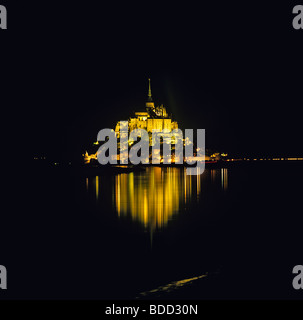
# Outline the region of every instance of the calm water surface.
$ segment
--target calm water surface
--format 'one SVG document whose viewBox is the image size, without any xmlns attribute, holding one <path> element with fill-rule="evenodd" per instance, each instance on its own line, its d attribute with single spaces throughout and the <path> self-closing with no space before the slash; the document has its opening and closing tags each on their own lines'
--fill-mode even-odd
<svg viewBox="0 0 303 320">
<path fill-rule="evenodd" d="M 149 233 L 152 240 L 153 235 L 158 232 L 165 232 L 171 221 L 179 219 L 180 215 L 184 215 L 187 210 L 201 205 L 203 201 L 202 192 L 206 193 L 206 190 L 217 193 L 218 197 L 222 197 L 228 188 L 228 168 L 207 170 L 204 174 L 197 176 L 186 175 L 186 168 L 160 167 L 148 167 L 145 172 L 136 172 L 119 174 L 111 178 L 99 176 L 89 178 L 85 178 L 86 189 L 88 194 L 89 201 L 96 204 L 96 210 L 100 210 L 100 215 L 105 205 L 110 206 L 113 215 L 117 216 L 121 223 L 125 222 L 126 229 L 128 224 L 132 223 L 139 228 L 137 229 Z M 108 196 L 111 191 L 111 207 L 108 203 Z M 199 211 L 199 216 L 204 213 Z"/>
<path fill-rule="evenodd" d="M 86 199 L 88 205 L 100 221 L 100 225 L 108 225 L 115 235 L 116 239 L 109 243 L 117 254 L 122 249 L 115 246 L 115 240 L 123 242 L 123 257 L 128 253 L 130 257 L 125 257 L 121 274 L 128 269 L 127 274 L 133 277 L 131 292 L 150 289 L 156 286 L 184 278 L 199 276 L 206 272 L 217 272 L 220 266 L 215 256 L 218 252 L 217 244 L 214 238 L 219 230 L 214 230 L 209 234 L 210 230 L 223 213 L 224 203 L 228 189 L 228 169 L 207 169 L 202 175 L 196 176 L 186 175 L 186 168 L 162 167 L 147 167 L 145 171 L 119 174 L 114 176 L 98 176 L 85 178 Z M 212 203 L 208 200 L 215 199 L 216 203 Z M 125 249 L 125 243 L 130 243 Z"/>
<path fill-rule="evenodd" d="M 297 253 L 301 251 L 302 212 L 301 207 L 303 173 L 302 165 L 269 163 L 252 165 L 237 165 L 227 168 L 213 169 L 207 168 L 201 176 L 187 176 L 183 168 L 157 167 L 147 167 L 145 171 L 114 175 L 109 173 L 87 177 L 77 169 L 43 168 L 32 172 L 29 181 L 18 181 L 12 201 L 13 211 L 4 216 L 3 229 L 0 235 L 1 257 L 11 274 L 9 295 L 13 298 L 91 298 L 96 299 L 133 298 L 159 288 L 164 292 L 172 291 L 180 285 L 189 284 L 190 290 L 179 294 L 180 298 L 277 298 L 290 296 L 294 293 L 291 284 L 293 266 L 300 263 Z"/>
</svg>

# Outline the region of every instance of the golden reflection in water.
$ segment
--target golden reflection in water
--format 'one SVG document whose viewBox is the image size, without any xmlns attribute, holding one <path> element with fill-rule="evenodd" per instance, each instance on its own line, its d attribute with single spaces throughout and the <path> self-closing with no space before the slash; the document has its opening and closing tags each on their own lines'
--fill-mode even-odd
<svg viewBox="0 0 303 320">
<path fill-rule="evenodd" d="M 212 185 L 216 185 L 220 184 L 220 179 L 221 181 L 221 186 L 222 190 L 226 191 L 228 187 L 228 169 L 226 168 L 223 168 L 219 169 L 212 169 L 210 170 L 211 174 L 211 183 Z"/>
<path fill-rule="evenodd" d="M 96 198 L 98 202 L 99 196 L 99 176 L 96 176 L 96 182 L 95 180 L 96 186 Z"/>
<path fill-rule="evenodd" d="M 217 177 L 217 173 L 218 169 L 211 169 L 211 183 L 214 184 L 215 184 Z"/>
<path fill-rule="evenodd" d="M 174 281 L 168 284 L 164 285 L 152 290 L 140 293 L 138 297 L 137 298 L 143 297 L 146 296 L 154 296 L 166 292 L 172 292 L 181 288 L 182 287 L 192 284 L 194 281 L 207 277 L 207 273 L 202 275 L 190 278 L 177 281 Z"/>
<path fill-rule="evenodd" d="M 228 187 L 228 169 L 226 168 L 222 168 L 221 171 L 221 186 L 224 191 L 226 191 Z"/>
<path fill-rule="evenodd" d="M 186 169 L 170 167 L 165 168 L 155 167 L 147 167 L 145 172 L 137 173 L 119 174 L 115 176 L 114 189 L 114 195 L 113 203 L 119 217 L 130 216 L 133 221 L 137 221 L 152 232 L 156 229 L 161 229 L 166 226 L 176 213 L 178 213 L 181 205 L 188 202 L 194 197 L 198 199 L 201 192 L 201 182 L 203 174 L 198 176 L 191 176 L 186 174 Z"/>
<path fill-rule="evenodd" d="M 111 202 L 119 218 L 127 217 L 134 221 L 139 222 L 146 230 L 150 230 L 152 236 L 154 230 L 164 228 L 173 217 L 176 214 L 183 208 L 188 206 L 193 201 L 200 201 L 202 189 L 207 187 L 207 179 L 214 186 L 218 186 L 225 192 L 228 187 L 228 168 L 206 170 L 203 174 L 196 176 L 186 175 L 186 168 L 166 167 L 147 167 L 145 171 L 119 174 L 114 176 Z M 94 191 L 97 202 L 102 203 L 104 195 L 100 194 L 101 183 L 107 183 L 97 175 L 92 181 L 94 184 Z M 89 191 L 90 179 L 86 178 L 86 190 Z"/>
</svg>

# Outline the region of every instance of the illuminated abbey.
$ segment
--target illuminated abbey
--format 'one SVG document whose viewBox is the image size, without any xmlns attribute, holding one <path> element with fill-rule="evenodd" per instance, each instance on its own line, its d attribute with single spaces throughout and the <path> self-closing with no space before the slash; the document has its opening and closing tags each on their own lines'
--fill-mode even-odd
<svg viewBox="0 0 303 320">
<path fill-rule="evenodd" d="M 171 131 L 175 129 L 178 129 L 178 125 L 176 121 L 172 121 L 171 117 L 169 117 L 166 108 L 162 105 L 155 107 L 152 97 L 151 90 L 151 86 L 150 79 L 149 79 L 148 97 L 147 101 L 145 105 L 147 110 L 143 112 L 135 112 L 135 117 L 131 117 L 129 120 L 129 130 L 131 131 L 135 129 L 145 129 L 148 133 L 152 133 L 152 130 L 156 130 L 161 131 L 166 130 Z M 115 130 L 117 133 L 119 130 L 119 123 L 118 123 Z"/>
<path fill-rule="evenodd" d="M 154 142 L 152 136 L 153 130 L 161 132 L 163 131 L 170 132 L 175 129 L 178 129 L 178 123 L 172 120 L 172 117 L 168 115 L 167 109 L 162 105 L 156 107 L 152 98 L 151 89 L 151 83 L 149 78 L 147 103 L 146 101 L 145 105 L 145 111 L 135 112 L 134 117 L 130 117 L 128 120 L 128 131 L 130 132 L 136 129 L 143 129 L 147 131 L 149 135 L 150 139 L 149 145 L 152 146 Z M 95 160 L 97 159 L 97 152 L 89 155 L 87 151 L 84 156 L 85 164 L 90 163 L 92 159 Z M 116 123 L 115 132 L 116 137 L 119 141 L 120 138 L 120 121 Z M 168 133 L 167 139 L 167 143 L 171 143 L 171 137 Z M 162 137 L 164 144 L 166 141 L 165 133 Z M 118 154 L 118 159 L 116 160 L 121 160 Z M 97 145 L 100 143 L 96 142 L 94 143 Z M 119 148 L 119 142 L 118 143 Z"/>
<path fill-rule="evenodd" d="M 167 110 L 163 105 L 156 106 L 152 98 L 150 78 L 148 81 L 148 93 L 147 100 L 145 104 L 145 111 L 141 111 L 135 112 L 133 117 L 131 117 L 126 121 L 118 121 L 115 127 L 114 133 L 117 140 L 117 153 L 114 159 L 116 162 L 118 161 L 123 164 L 127 163 L 128 153 L 124 156 L 122 145 L 120 149 L 120 141 L 126 139 L 126 148 L 131 148 L 134 142 L 128 139 L 130 133 L 137 129 L 143 129 L 148 133 L 150 152 L 149 158 L 155 159 L 159 161 L 158 163 L 165 163 L 162 154 L 164 144 L 169 144 L 171 148 L 171 156 L 168 157 L 167 163 L 175 164 L 180 163 L 180 158 L 176 153 L 176 144 L 181 141 L 182 145 L 185 147 L 193 143 L 187 138 L 183 138 L 182 130 L 179 129 L 177 122 L 172 120 L 172 116 L 168 114 Z M 222 154 L 208 150 L 206 150 L 205 161 L 217 161 L 228 154 Z M 97 162 L 97 149 L 91 155 L 87 152 L 83 155 L 85 164 Z M 151 153 L 151 149 L 156 145 L 156 141 L 159 141 L 161 146 L 159 149 L 155 148 Z M 99 145 L 99 141 L 94 142 L 95 147 Z M 194 156 L 197 150 L 194 148 Z M 124 127 L 126 123 L 127 128 Z M 171 133 L 174 131 L 173 136 Z"/>
</svg>

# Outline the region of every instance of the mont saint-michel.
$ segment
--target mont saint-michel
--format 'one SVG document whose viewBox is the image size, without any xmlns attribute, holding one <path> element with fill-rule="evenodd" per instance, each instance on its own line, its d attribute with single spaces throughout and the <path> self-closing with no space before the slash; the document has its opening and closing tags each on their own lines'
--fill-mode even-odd
<svg viewBox="0 0 303 320">
<path fill-rule="evenodd" d="M 127 164 L 129 155 L 128 149 L 134 144 L 134 139 L 128 133 L 139 132 L 140 139 L 146 141 L 147 153 L 145 164 L 151 159 L 153 164 L 179 164 L 189 160 L 198 159 L 197 154 L 200 155 L 203 148 L 203 161 L 208 160 L 218 160 L 222 157 L 219 152 L 205 155 L 205 137 L 197 134 L 197 139 L 195 143 L 191 132 L 192 137 L 183 134 L 183 132 L 179 127 L 178 123 L 163 104 L 156 105 L 152 97 L 151 88 L 151 82 L 148 78 L 148 91 L 147 100 L 145 104 L 145 110 L 138 111 L 126 121 L 118 121 L 114 130 L 109 131 L 109 136 L 113 136 L 117 150 L 116 154 L 111 156 L 114 163 Z M 85 164 L 95 163 L 98 158 L 98 153 L 95 149 L 92 153 L 85 152 L 84 157 Z M 190 157 L 185 157 L 180 148 L 191 148 L 191 152 Z M 94 148 L 99 148 L 100 142 L 103 138 L 98 136 L 98 141 L 94 143 Z M 203 139 L 203 143 L 198 143 L 201 136 Z M 163 151 L 168 150 L 169 145 L 169 155 Z M 185 133 L 189 132 L 190 129 L 186 129 Z"/>
</svg>

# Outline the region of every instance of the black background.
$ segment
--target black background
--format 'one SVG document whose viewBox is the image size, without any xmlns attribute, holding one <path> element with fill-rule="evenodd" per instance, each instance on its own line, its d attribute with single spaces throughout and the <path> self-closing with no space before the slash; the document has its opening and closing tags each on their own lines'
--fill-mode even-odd
<svg viewBox="0 0 303 320">
<path fill-rule="evenodd" d="M 106 127 L 113 128 L 116 121 L 128 118 L 134 110 L 144 107 L 147 91 L 147 77 L 152 78 L 152 90 L 155 101 L 166 105 L 183 128 L 206 128 L 207 147 L 232 154 L 243 156 L 300 156 L 302 152 L 301 133 L 303 32 L 292 28 L 292 8 L 297 3 L 257 2 L 164 2 L 159 4 L 148 2 L 132 3 L 128 2 L 64 1 L 24 1 L 5 3 L 8 10 L 8 31 L 1 31 L 1 43 L 2 81 L 1 90 L 3 110 L 12 112 L 4 118 L 12 120 L 11 133 L 16 134 L 21 123 L 25 129 L 17 139 L 26 142 L 26 148 L 30 148 L 30 156 L 45 156 L 56 161 L 79 160 L 86 147 L 94 141 L 99 130 Z"/>
<path fill-rule="evenodd" d="M 130 3 L 91 1 L 21 1 L 9 2 L 1 0 L 8 10 L 8 31 L 0 30 L 1 51 L 0 92 L 3 161 L 14 158 L 20 163 L 16 173 L 23 172 L 23 145 L 28 152 L 30 161 L 34 156 L 45 156 L 52 161 L 66 162 L 81 161 L 81 154 L 96 138 L 98 131 L 106 127 L 114 128 L 116 121 L 129 118 L 132 111 L 143 108 L 147 92 L 147 78 L 151 77 L 153 97 L 157 102 L 166 104 L 182 128 L 206 128 L 207 147 L 241 156 L 303 156 L 301 126 L 303 58 L 303 30 L 294 30 L 292 26 L 292 8 L 296 3 L 268 1 L 252 2 L 167 2 L 159 4 L 152 2 Z M 31 213 L 32 202 L 50 212 L 45 206 L 44 191 L 32 195 L 33 200 L 27 208 L 21 200 L 27 188 L 22 179 L 9 178 L 2 183 L 9 183 L 10 191 L 18 191 L 12 197 L 9 210 L 3 210 L 10 216 L 2 225 L 5 230 L 2 239 L 9 235 L 25 247 L 28 243 L 39 247 L 38 235 L 47 238 L 59 220 L 65 207 L 60 209 L 60 202 L 51 204 L 58 209 L 55 217 L 48 216 L 50 222 L 36 210 L 32 216 L 26 217 L 16 226 L 14 219 L 26 212 Z M 296 199 L 297 211 L 293 210 L 294 217 L 299 216 L 300 179 L 290 192 Z M 275 189 L 269 198 L 258 197 L 255 206 L 262 204 L 262 199 L 270 211 L 271 201 L 277 206 Z M 289 218 L 288 225 L 296 225 L 294 239 L 299 239 L 300 224 Z M 24 256 L 16 256 L 16 261 L 25 261 L 28 255 L 24 249 Z M 11 258 L 15 253 L 7 245 L 6 251 Z M 4 144 L 12 148 L 13 153 L 8 156 Z M 66 224 L 74 213 L 67 210 Z M 45 236 L 39 222 L 49 231 Z M 251 234 L 258 227 L 257 223 L 251 227 Z M 41 279 L 45 278 L 45 270 L 41 269 Z M 65 229 L 57 243 L 66 236 Z M 284 210 L 280 223 L 284 224 Z M 267 238 L 267 228 L 262 237 Z M 280 231 L 275 230 L 277 239 Z M 271 271 L 269 263 L 266 270 Z M 262 190 L 266 193 L 266 184 Z"/>
</svg>

